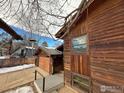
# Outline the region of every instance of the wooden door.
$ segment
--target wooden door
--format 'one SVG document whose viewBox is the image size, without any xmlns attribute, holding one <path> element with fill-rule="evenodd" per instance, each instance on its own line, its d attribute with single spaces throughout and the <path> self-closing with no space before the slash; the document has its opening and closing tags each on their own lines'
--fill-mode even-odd
<svg viewBox="0 0 124 93">
<path fill-rule="evenodd" d="M 83 75 L 90 76 L 90 72 L 89 59 L 88 55 L 85 53 L 84 54 L 78 55 L 75 54 L 71 55 L 71 71 L 75 73 Z"/>
<path fill-rule="evenodd" d="M 82 90 L 86 92 L 86 93 L 90 93 L 91 82 L 90 75 L 90 71 L 89 58 L 87 54 L 85 53 L 84 53 L 80 55 L 73 54 L 71 57 L 71 64 L 72 78 L 72 87 L 78 91 L 80 93 L 82 93 Z"/>
</svg>

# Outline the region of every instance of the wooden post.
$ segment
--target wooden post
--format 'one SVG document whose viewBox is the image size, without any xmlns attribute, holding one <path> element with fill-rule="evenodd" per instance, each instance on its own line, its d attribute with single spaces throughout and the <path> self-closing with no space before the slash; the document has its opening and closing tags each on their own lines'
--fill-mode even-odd
<svg viewBox="0 0 124 93">
<path fill-rule="evenodd" d="M 35 70 L 35 81 L 36 79 L 37 73 L 43 77 L 43 93 L 45 90 L 45 77 L 39 72 Z"/>
<path fill-rule="evenodd" d="M 45 90 L 45 77 L 43 77 L 43 93 Z"/>
<path fill-rule="evenodd" d="M 35 81 L 37 78 L 37 71 L 35 69 Z"/>
</svg>

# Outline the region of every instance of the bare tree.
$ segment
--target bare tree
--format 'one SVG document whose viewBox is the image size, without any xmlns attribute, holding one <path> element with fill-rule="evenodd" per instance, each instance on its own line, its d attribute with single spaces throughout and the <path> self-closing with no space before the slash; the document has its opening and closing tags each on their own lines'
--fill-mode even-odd
<svg viewBox="0 0 124 93">
<path fill-rule="evenodd" d="M 42 44 L 43 47 L 48 47 L 48 44 L 45 40 Z"/>
<path fill-rule="evenodd" d="M 74 15 L 75 12 L 79 10 L 79 8 L 74 8 L 76 9 L 70 12 L 72 13 L 66 13 L 65 9 L 66 7 L 64 6 L 69 6 L 72 1 L 73 3 L 73 0 L 0 0 L 0 10 L 1 12 L 0 17 L 7 20 L 8 21 L 15 21 L 15 24 L 17 24 L 28 31 L 31 31 L 31 33 L 35 33 L 43 35 L 51 36 L 53 39 L 54 37 L 53 35 L 57 32 L 59 28 L 63 26 L 72 15 Z"/>
</svg>

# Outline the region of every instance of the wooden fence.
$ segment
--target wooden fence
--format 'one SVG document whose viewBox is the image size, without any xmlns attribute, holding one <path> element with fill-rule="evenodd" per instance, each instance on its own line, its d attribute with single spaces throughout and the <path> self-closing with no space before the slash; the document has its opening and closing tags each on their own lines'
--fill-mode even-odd
<svg viewBox="0 0 124 93">
<path fill-rule="evenodd" d="M 20 65 L 25 64 L 35 64 L 35 59 L 37 58 L 33 57 L 31 58 L 16 58 L 4 59 L 0 59 L 0 68 L 4 67 L 8 67 Z"/>
</svg>

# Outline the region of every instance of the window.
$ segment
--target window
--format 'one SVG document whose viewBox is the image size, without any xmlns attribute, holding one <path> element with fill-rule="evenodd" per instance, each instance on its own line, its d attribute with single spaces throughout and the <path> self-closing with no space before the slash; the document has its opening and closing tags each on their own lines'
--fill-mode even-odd
<svg viewBox="0 0 124 93">
<path fill-rule="evenodd" d="M 77 37 L 72 39 L 72 47 L 74 51 L 81 52 L 85 52 L 87 49 L 87 35 L 82 35 L 84 36 Z"/>
</svg>

